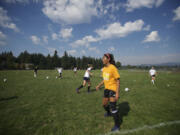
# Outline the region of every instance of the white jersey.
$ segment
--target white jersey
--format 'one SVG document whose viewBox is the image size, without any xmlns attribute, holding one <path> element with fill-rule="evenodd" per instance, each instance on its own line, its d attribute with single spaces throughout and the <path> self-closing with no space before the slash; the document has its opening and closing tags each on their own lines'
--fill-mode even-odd
<svg viewBox="0 0 180 135">
<path fill-rule="evenodd" d="M 75 73 L 77 70 L 76 66 L 74 69 Z"/>
<path fill-rule="evenodd" d="M 150 68 L 149 73 L 151 76 L 156 74 L 156 70 L 155 69 L 151 69 Z"/>
<path fill-rule="evenodd" d="M 58 69 L 58 73 L 62 73 L 62 68 L 58 68 L 57 71 Z"/>
<path fill-rule="evenodd" d="M 89 78 L 90 76 L 89 72 L 91 71 L 91 67 L 87 69 L 84 75 L 84 77 L 85 77 Z"/>
</svg>

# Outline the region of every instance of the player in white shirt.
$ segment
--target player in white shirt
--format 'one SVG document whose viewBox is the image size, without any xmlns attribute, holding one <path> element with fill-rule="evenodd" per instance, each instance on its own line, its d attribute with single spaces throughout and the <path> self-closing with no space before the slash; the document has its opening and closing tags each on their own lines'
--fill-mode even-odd
<svg viewBox="0 0 180 135">
<path fill-rule="evenodd" d="M 73 67 L 75 68 L 73 70 L 75 75 L 77 72 L 77 67 Z"/>
<path fill-rule="evenodd" d="M 157 73 L 155 69 L 154 68 L 153 66 L 149 71 L 149 75 L 150 75 L 152 80 L 151 81 L 154 86 L 155 78 Z"/>
<path fill-rule="evenodd" d="M 59 78 L 62 78 L 62 68 L 60 67 L 61 68 L 57 68 L 57 70 L 59 74 Z"/>
<path fill-rule="evenodd" d="M 83 84 L 75 90 L 77 91 L 75 92 L 79 93 L 79 90 L 85 86 L 86 84 L 87 82 L 88 84 L 88 94 L 90 91 L 90 87 L 91 85 L 90 80 L 90 76 L 92 76 L 92 73 L 89 71 L 91 71 L 93 67 L 89 64 L 88 63 L 88 67 L 86 71 L 85 72 L 83 79 Z"/>
<path fill-rule="evenodd" d="M 34 76 L 36 79 L 37 75 L 38 67 L 37 65 L 34 69 Z"/>
</svg>

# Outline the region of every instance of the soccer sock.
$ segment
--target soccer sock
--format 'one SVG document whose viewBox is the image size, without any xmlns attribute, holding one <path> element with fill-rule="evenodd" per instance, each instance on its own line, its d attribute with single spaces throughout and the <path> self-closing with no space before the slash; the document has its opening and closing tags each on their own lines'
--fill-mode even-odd
<svg viewBox="0 0 180 135">
<path fill-rule="evenodd" d="M 109 114 L 110 114 L 110 107 L 111 106 L 107 105 L 102 106 L 104 107 L 105 111 Z"/>
<path fill-rule="evenodd" d="M 112 113 L 115 125 L 116 126 L 118 126 L 119 128 L 120 124 L 118 112 L 115 113 Z"/>
<path fill-rule="evenodd" d="M 117 108 L 116 107 L 116 102 L 110 102 L 111 110 L 112 115 L 114 120 L 115 126 L 118 126 L 119 128 L 120 124 L 119 117 Z"/>
<path fill-rule="evenodd" d="M 90 86 L 88 86 L 88 92 L 90 92 Z"/>
<path fill-rule="evenodd" d="M 154 84 L 154 80 L 152 80 L 153 85 Z"/>
<path fill-rule="evenodd" d="M 84 85 L 81 85 L 78 89 L 78 90 L 84 87 L 82 86 Z"/>
</svg>

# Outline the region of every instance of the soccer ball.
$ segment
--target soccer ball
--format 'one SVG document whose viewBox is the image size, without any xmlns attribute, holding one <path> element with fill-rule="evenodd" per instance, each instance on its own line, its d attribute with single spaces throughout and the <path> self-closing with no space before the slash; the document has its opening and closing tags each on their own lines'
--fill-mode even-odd
<svg viewBox="0 0 180 135">
<path fill-rule="evenodd" d="M 58 78 L 56 75 L 56 80 Z"/>
<path fill-rule="evenodd" d="M 46 76 L 46 79 L 49 79 L 49 76 Z"/>
<path fill-rule="evenodd" d="M 5 78 L 2 80 L 5 82 L 8 80 Z"/>
<path fill-rule="evenodd" d="M 125 91 L 129 91 L 129 88 L 125 88 Z"/>
</svg>

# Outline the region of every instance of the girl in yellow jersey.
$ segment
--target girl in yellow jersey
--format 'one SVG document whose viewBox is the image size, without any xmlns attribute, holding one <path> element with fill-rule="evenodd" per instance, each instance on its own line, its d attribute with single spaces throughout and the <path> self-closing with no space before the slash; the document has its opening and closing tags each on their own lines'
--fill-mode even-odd
<svg viewBox="0 0 180 135">
<path fill-rule="evenodd" d="M 120 123 L 118 114 L 118 110 L 116 108 L 116 102 L 118 101 L 119 97 L 120 80 L 120 76 L 116 67 L 115 68 L 115 63 L 114 58 L 112 54 L 107 53 L 106 55 L 105 53 L 102 60 L 104 65 L 105 65 L 103 69 L 102 68 L 103 81 L 99 83 L 96 87 L 96 90 L 100 90 L 99 89 L 104 83 L 105 89 L 104 91 L 103 106 L 106 112 L 104 116 L 106 117 L 109 116 L 113 116 L 115 125 L 114 126 L 111 130 L 111 131 L 115 131 L 119 130 L 120 126 Z"/>
</svg>

